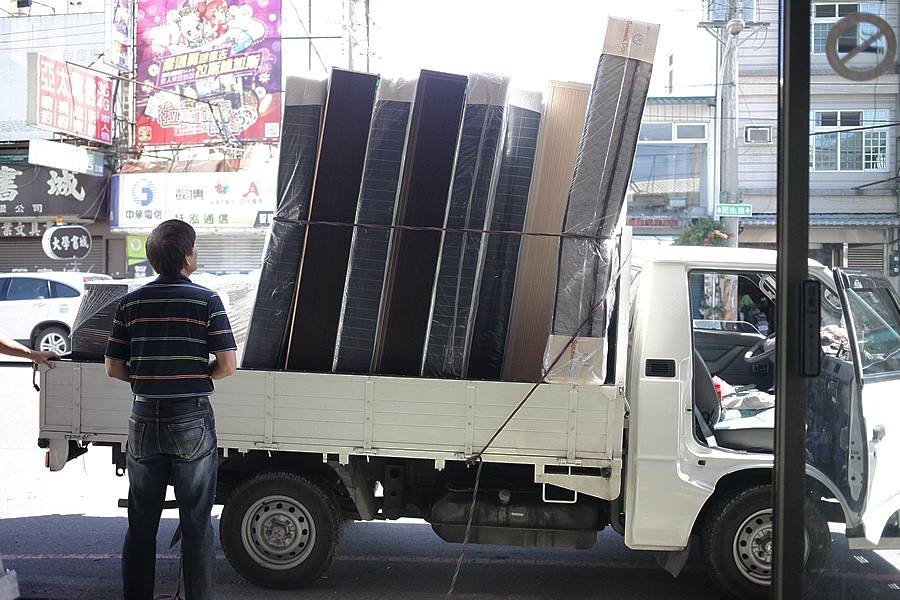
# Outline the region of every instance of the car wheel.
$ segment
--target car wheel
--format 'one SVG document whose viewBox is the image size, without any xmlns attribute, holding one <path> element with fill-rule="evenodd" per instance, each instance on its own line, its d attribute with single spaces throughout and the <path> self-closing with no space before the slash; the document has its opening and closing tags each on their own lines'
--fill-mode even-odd
<svg viewBox="0 0 900 600">
<path fill-rule="evenodd" d="M 311 480 L 290 473 L 264 473 L 246 481 L 237 488 L 226 501 L 220 521 L 220 539 L 226 556 L 237 572 L 250 582 L 262 587 L 280 589 L 296 589 L 316 582 L 331 565 L 341 538 L 340 512 L 332 495 Z"/>
<path fill-rule="evenodd" d="M 701 548 L 709 573 L 730 596 L 737 599 L 768 599 L 771 581 L 774 534 L 774 526 L 772 516 L 772 485 L 760 485 L 743 490 L 722 499 L 710 511 L 701 530 Z M 807 581 L 811 583 L 828 562 L 830 554 L 831 538 L 827 523 L 813 502 L 807 500 L 805 533 L 806 543 L 805 557 Z"/>
<path fill-rule="evenodd" d="M 54 352 L 61 356 L 71 351 L 71 342 L 69 334 L 65 329 L 57 326 L 52 326 L 41 330 L 35 337 L 35 341 L 34 348 L 41 351 L 47 351 Z"/>
</svg>

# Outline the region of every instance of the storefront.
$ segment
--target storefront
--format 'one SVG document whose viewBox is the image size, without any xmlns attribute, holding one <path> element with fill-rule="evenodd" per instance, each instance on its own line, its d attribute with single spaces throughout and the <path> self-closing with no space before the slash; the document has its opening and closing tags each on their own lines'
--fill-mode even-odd
<svg viewBox="0 0 900 600">
<path fill-rule="evenodd" d="M 107 218 L 108 194 L 108 178 L 73 173 L 68 171 L 23 163 L 0 164 L 0 272 L 50 270 L 75 270 L 108 273 L 108 254 L 115 254 L 118 236 L 111 234 Z M 81 224 L 91 233 L 91 250 L 85 259 L 77 261 L 61 261 L 48 258 L 42 248 L 41 241 L 44 230 L 58 223 Z"/>
<path fill-rule="evenodd" d="M 274 173 L 251 171 L 218 172 L 126 173 L 112 176 L 110 222 L 113 231 L 132 236 L 146 235 L 157 224 L 168 219 L 181 219 L 191 224 L 197 231 L 197 246 L 201 271 L 215 274 L 246 273 L 260 267 L 268 226 L 274 213 L 275 204 Z"/>
</svg>

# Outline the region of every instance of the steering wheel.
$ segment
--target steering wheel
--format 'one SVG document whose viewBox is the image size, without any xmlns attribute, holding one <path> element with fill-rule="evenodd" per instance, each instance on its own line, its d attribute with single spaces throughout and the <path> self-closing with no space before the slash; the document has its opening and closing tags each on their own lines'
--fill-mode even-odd
<svg viewBox="0 0 900 600">
<path fill-rule="evenodd" d="M 744 360 L 750 364 L 755 364 L 767 360 L 772 360 L 776 350 L 776 333 L 772 333 L 752 346 L 744 355 Z"/>
</svg>

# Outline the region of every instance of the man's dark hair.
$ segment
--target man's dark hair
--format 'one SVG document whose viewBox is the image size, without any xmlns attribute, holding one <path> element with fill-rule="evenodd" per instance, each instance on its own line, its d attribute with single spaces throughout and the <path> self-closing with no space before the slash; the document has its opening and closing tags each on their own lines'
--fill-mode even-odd
<svg viewBox="0 0 900 600">
<path fill-rule="evenodd" d="M 186 256 L 191 255 L 196 241 L 196 233 L 191 225 L 181 220 L 173 219 L 164 222 L 155 227 L 150 234 L 146 246 L 146 255 L 154 270 L 161 275 L 174 276 L 180 274 L 185 265 Z"/>
</svg>

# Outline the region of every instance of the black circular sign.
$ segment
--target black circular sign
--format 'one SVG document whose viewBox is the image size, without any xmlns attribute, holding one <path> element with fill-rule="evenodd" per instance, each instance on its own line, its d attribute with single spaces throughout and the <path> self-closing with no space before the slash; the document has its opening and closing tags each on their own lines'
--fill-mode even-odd
<svg viewBox="0 0 900 600">
<path fill-rule="evenodd" d="M 91 235 L 87 229 L 79 225 L 64 225 L 50 228 L 46 230 L 42 238 L 42 244 L 45 254 L 53 260 L 64 260 L 83 259 L 87 257 L 91 248 Z"/>
</svg>

